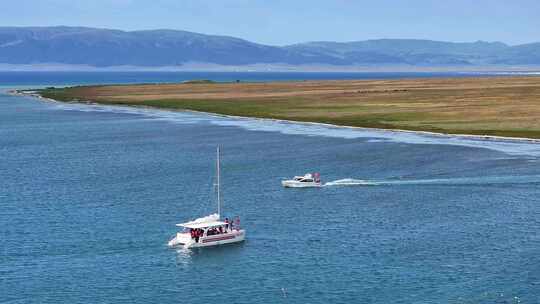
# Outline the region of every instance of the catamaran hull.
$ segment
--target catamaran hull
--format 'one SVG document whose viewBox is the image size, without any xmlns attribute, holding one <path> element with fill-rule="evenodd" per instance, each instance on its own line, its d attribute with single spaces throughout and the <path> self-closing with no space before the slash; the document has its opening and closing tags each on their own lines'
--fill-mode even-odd
<svg viewBox="0 0 540 304">
<path fill-rule="evenodd" d="M 182 246 L 187 249 L 195 248 L 216 246 L 221 245 L 233 243 L 241 242 L 245 240 L 245 230 L 238 230 L 231 233 L 202 237 L 200 238 L 198 242 L 191 238 L 189 234 L 183 233 L 178 233 L 177 236 L 169 241 L 168 245 L 172 247 L 177 246 Z"/>
<path fill-rule="evenodd" d="M 177 233 L 175 237 L 168 242 L 168 246 L 173 247 L 182 245 L 190 243 L 192 240 L 190 234 L 186 233 L 179 233 L 181 232 Z"/>
<path fill-rule="evenodd" d="M 321 187 L 322 185 L 321 183 L 311 182 L 300 182 L 292 180 L 284 180 L 286 181 L 282 181 L 282 186 L 288 188 L 306 188 Z"/>
</svg>

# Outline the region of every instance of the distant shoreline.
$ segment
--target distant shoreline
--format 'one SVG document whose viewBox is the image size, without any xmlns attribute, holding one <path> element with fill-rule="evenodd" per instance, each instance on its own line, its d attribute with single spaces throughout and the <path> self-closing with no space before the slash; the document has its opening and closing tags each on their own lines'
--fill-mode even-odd
<svg viewBox="0 0 540 304">
<path fill-rule="evenodd" d="M 307 64 L 301 65 L 279 64 L 258 64 L 236 65 L 226 65 L 203 63 L 188 63 L 181 66 L 138 66 L 124 65 L 104 67 L 99 67 L 81 64 L 14 64 L 0 63 L 0 72 L 122 72 L 156 72 L 199 73 L 203 72 L 212 73 L 247 73 L 251 72 L 258 73 L 352 73 L 452 73 L 481 74 L 485 73 L 494 74 L 540 74 L 540 65 L 458 65 L 454 66 L 448 65 L 442 66 L 432 65 L 434 66 L 400 65 L 353 65 Z"/>
<path fill-rule="evenodd" d="M 82 105 L 92 105 L 111 106 L 131 108 L 137 108 L 175 112 L 186 112 L 197 113 L 219 117 L 223 117 L 237 119 L 248 119 L 306 125 L 321 126 L 339 129 L 342 128 L 356 130 L 372 131 L 396 133 L 403 133 L 416 134 L 425 136 L 451 138 L 458 138 L 487 141 L 508 142 L 526 142 L 535 144 L 540 143 L 540 138 L 515 137 L 490 135 L 458 134 L 415 130 L 376 128 L 341 125 L 318 122 L 299 121 L 282 119 L 268 118 L 263 118 L 247 116 L 230 115 L 211 112 L 200 111 L 187 109 L 171 109 L 142 105 L 121 105 L 107 104 L 89 101 L 71 101 L 70 103 L 74 103 Z M 6 93 L 13 95 L 26 96 L 31 97 L 48 102 L 61 103 L 67 103 L 63 101 L 41 96 L 36 90 L 11 90 Z"/>
</svg>

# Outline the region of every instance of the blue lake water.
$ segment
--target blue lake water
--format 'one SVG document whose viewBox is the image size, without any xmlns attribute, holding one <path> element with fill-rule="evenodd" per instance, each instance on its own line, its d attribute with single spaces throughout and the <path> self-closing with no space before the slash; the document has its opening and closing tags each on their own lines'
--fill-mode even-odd
<svg viewBox="0 0 540 304">
<path fill-rule="evenodd" d="M 210 79 L 216 81 L 276 81 L 299 80 L 325 80 L 334 79 L 338 80 L 351 79 L 387 79 L 410 78 L 453 77 L 481 76 L 485 77 L 502 75 L 528 75 L 532 73 L 507 72 L 485 73 L 461 72 L 327 72 L 323 73 L 307 72 L 186 72 L 69 72 L 0 72 L 0 85 L 55 85 L 88 84 L 135 83 L 152 83 L 175 82 L 198 79 Z"/>
<path fill-rule="evenodd" d="M 112 107 L 57 104 L 4 93 L 8 88 L 19 87 L 95 83 L 156 82 L 203 78 L 220 80 L 311 79 L 340 78 L 333 74 L 222 74 L 189 75 L 177 73 L 0 73 L 0 303 L 455 303 L 540 303 L 540 144 L 433 136 L 218 117 L 209 115 Z M 174 235 L 176 223 L 215 212 L 213 185 L 215 146 L 222 145 L 224 215 L 240 215 L 248 236 L 244 244 L 192 251 L 167 248 L 166 243 Z M 282 189 L 279 179 L 318 170 L 326 182 L 349 178 L 377 182 L 372 186 L 329 186 L 318 189 Z M 342 74 L 343 78 L 388 78 L 394 75 L 362 75 Z"/>
</svg>

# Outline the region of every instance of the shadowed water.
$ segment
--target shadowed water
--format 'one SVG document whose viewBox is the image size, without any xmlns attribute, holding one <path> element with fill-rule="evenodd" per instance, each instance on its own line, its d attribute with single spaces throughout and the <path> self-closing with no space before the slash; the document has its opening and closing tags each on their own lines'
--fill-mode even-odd
<svg viewBox="0 0 540 304">
<path fill-rule="evenodd" d="M 0 94 L 0 302 L 9 303 L 344 303 L 537 303 L 540 299 L 540 144 L 434 137 L 219 117 L 209 115 L 107 107 L 58 104 Z M 171 249 L 165 245 L 174 233 L 176 223 L 215 212 L 213 185 L 215 146 L 222 145 L 223 189 L 225 216 L 240 215 L 248 236 L 246 243 L 202 250 Z M 282 189 L 279 180 L 310 171 L 320 171 L 325 182 L 349 183 L 313 189 Z M 352 186 L 360 180 L 376 184 Z"/>
</svg>

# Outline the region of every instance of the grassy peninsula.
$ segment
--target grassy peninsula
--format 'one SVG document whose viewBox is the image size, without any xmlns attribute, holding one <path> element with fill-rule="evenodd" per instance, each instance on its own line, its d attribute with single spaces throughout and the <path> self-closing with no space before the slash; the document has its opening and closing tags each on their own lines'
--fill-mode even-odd
<svg viewBox="0 0 540 304">
<path fill-rule="evenodd" d="M 437 132 L 441 133 L 540 138 L 540 77 L 488 77 L 468 78 L 442 78 L 385 80 L 307 81 L 257 83 L 216 83 L 205 81 L 198 81 L 175 84 L 161 84 L 82 86 L 63 88 L 47 88 L 38 92 L 41 96 L 61 101 L 87 101 L 104 104 L 145 106 L 178 110 L 183 109 L 250 117 L 281 119 L 308 122 L 318 122 L 350 126 Z"/>
</svg>

